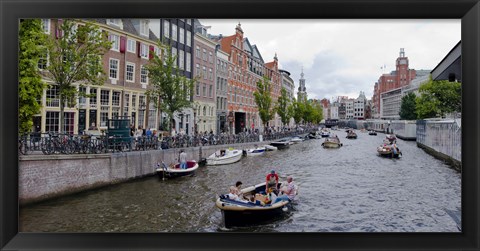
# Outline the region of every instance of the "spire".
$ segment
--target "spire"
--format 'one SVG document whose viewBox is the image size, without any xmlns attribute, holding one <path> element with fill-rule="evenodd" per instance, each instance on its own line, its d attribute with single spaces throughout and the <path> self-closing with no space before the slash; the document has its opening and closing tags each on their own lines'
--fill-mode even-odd
<svg viewBox="0 0 480 251">
<path fill-rule="evenodd" d="M 277 61 L 278 61 L 277 55 L 276 51 L 275 53 L 274 60 Z"/>
<path fill-rule="evenodd" d="M 302 65 L 301 76 L 302 80 L 304 76 L 303 70 L 303 67 Z"/>
<path fill-rule="evenodd" d="M 239 22 L 235 29 L 240 32 L 243 33 L 243 31 L 241 27 L 241 23 Z"/>
</svg>

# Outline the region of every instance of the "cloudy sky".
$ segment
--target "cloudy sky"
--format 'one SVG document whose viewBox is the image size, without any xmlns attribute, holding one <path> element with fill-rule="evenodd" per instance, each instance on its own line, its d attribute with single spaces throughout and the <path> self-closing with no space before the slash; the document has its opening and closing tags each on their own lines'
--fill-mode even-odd
<svg viewBox="0 0 480 251">
<path fill-rule="evenodd" d="M 252 44 L 256 44 L 265 62 L 271 62 L 276 52 L 279 60 L 280 68 L 289 71 L 297 88 L 302 67 L 305 75 L 308 98 L 330 98 L 342 95 L 357 98 L 360 91 L 364 91 L 368 99 L 372 97 L 374 84 L 382 74 L 395 70 L 395 61 L 399 54 L 400 48 L 404 48 L 411 69 L 432 70 L 461 39 L 461 19 L 455 20 L 334 20 L 275 20 L 231 19 L 227 20 L 215 19 L 200 19 L 201 24 L 212 27 L 207 31 L 211 34 L 222 34 L 226 36 L 234 34 L 236 25 L 240 22 L 245 35 Z M 386 64 L 386 71 L 380 68 Z"/>
</svg>

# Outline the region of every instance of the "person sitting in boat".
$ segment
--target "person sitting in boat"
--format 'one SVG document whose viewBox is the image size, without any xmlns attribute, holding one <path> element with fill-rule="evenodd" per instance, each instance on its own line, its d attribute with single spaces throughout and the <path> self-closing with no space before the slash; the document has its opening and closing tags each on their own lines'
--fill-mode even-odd
<svg viewBox="0 0 480 251">
<path fill-rule="evenodd" d="M 241 198 L 243 195 L 243 193 L 241 191 L 241 187 L 243 183 L 241 181 L 237 181 L 235 185 L 235 194 Z"/>
<path fill-rule="evenodd" d="M 266 176 L 266 186 L 265 193 L 268 193 L 268 190 L 271 186 L 276 192 L 278 189 L 278 176 L 274 170 L 270 170 L 272 171 Z"/>
<path fill-rule="evenodd" d="M 225 149 L 221 149 L 220 151 L 220 155 L 221 157 L 225 156 L 226 150 Z"/>
<path fill-rule="evenodd" d="M 227 197 L 232 200 L 243 202 L 249 202 L 243 199 L 239 196 L 237 194 L 237 190 L 235 186 L 231 186 L 229 189 L 229 194 L 227 194 Z"/>
<path fill-rule="evenodd" d="M 293 201 L 295 197 L 296 193 L 296 187 L 293 181 L 293 177 L 292 176 L 288 176 L 287 179 L 287 184 L 286 188 L 285 186 L 281 188 L 281 195 L 277 197 L 274 203 L 276 203 L 280 201 Z"/>
<path fill-rule="evenodd" d="M 187 169 L 186 156 L 186 154 L 184 150 L 182 149 L 180 152 L 179 158 L 180 166 L 181 169 Z"/>
</svg>

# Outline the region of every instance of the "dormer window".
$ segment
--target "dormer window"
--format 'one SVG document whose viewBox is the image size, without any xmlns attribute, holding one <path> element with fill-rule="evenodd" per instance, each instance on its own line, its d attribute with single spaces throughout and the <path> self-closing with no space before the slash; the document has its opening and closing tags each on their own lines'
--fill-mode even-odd
<svg viewBox="0 0 480 251">
<path fill-rule="evenodd" d="M 107 19 L 107 24 L 112 25 L 116 25 L 114 26 L 120 27 L 121 25 L 121 20 L 119 19 Z"/>
<path fill-rule="evenodd" d="M 140 34 L 144 36 L 148 36 L 149 34 L 149 21 L 147 20 L 141 20 L 140 23 Z"/>
</svg>

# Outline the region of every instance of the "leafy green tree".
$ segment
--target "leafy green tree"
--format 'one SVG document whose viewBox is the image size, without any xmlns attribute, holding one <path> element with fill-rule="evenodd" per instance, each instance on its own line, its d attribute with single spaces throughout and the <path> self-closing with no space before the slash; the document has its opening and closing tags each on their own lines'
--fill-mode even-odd
<svg viewBox="0 0 480 251">
<path fill-rule="evenodd" d="M 258 109 L 260 118 L 262 121 L 263 127 L 265 128 L 267 123 L 273 118 L 275 112 L 273 108 L 271 93 L 271 84 L 269 79 L 265 75 L 262 80 L 257 81 L 257 90 L 253 93 Z"/>
<path fill-rule="evenodd" d="M 288 108 L 289 112 L 294 119 L 295 123 L 295 124 L 299 125 L 300 124 L 302 120 L 305 107 L 304 103 L 298 101 L 294 98 L 293 102 L 290 104 Z"/>
<path fill-rule="evenodd" d="M 319 103 L 314 103 L 312 106 L 312 111 L 313 109 L 311 120 L 312 123 L 316 124 L 320 123 L 323 118 L 323 109 L 321 104 Z"/>
<path fill-rule="evenodd" d="M 108 41 L 106 34 L 102 33 L 98 25 L 88 22 L 78 23 L 72 19 L 66 19 L 62 22 L 58 21 L 56 26 L 57 31 L 55 36 L 49 36 L 46 43 L 48 52 L 49 64 L 47 67 L 46 77 L 52 80 L 58 88 L 60 104 L 60 130 L 64 132 L 64 109 L 67 104 L 71 107 L 75 105 L 74 99 L 78 95 L 85 96 L 85 93 L 81 93 L 77 90 L 77 86 L 82 87 L 89 85 L 103 85 L 107 78 L 104 72 L 101 60 L 102 56 L 110 49 L 112 43 Z"/>
<path fill-rule="evenodd" d="M 146 66 L 148 73 L 150 84 L 153 87 L 146 92 L 147 96 L 154 104 L 155 108 L 159 108 L 168 115 L 165 125 L 167 130 L 170 131 L 171 127 L 170 122 L 173 117 L 175 112 L 179 112 L 187 108 L 193 108 L 193 104 L 192 97 L 194 85 L 197 79 L 190 79 L 180 74 L 180 71 L 176 63 L 176 56 L 172 55 L 170 46 L 159 41 L 158 43 L 159 48 L 162 48 L 163 53 L 161 56 L 155 55 Z"/>
<path fill-rule="evenodd" d="M 409 93 L 403 97 L 402 96 L 401 106 L 399 114 L 400 115 L 400 119 L 405 120 L 416 120 L 417 116 L 416 111 L 416 95 L 412 92 L 410 93 Z"/>
<path fill-rule="evenodd" d="M 417 114 L 418 118 L 427 118 L 432 117 L 443 116 L 442 117 L 448 113 L 457 112 L 461 112 L 461 83 L 457 82 L 450 82 L 445 80 L 439 81 L 435 81 L 431 80 L 419 87 L 419 91 L 421 95 L 416 98 Z"/>
<path fill-rule="evenodd" d="M 20 21 L 19 40 L 19 123 L 19 133 L 25 133 L 31 131 L 33 124 L 32 119 L 34 115 L 39 113 L 41 106 L 40 102 L 43 90 L 47 86 L 42 80 L 38 67 L 39 60 L 44 60 L 43 58 L 46 53 L 46 49 L 45 45 L 47 37 L 42 28 L 42 21 L 39 19 L 25 19 Z"/>
<path fill-rule="evenodd" d="M 304 104 L 304 109 L 302 114 L 302 118 L 304 122 L 304 123 L 308 123 L 312 122 L 314 115 L 315 112 L 311 103 L 307 100 Z"/>
<path fill-rule="evenodd" d="M 288 124 L 291 117 L 291 115 L 289 112 L 288 108 L 290 101 L 287 92 L 285 88 L 282 88 L 281 90 L 281 94 L 278 98 L 276 108 L 275 106 L 275 110 L 280 117 L 283 124 L 283 125 L 287 125 Z"/>
</svg>

